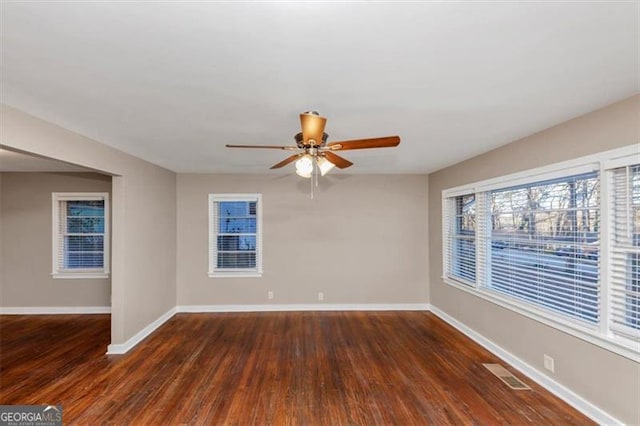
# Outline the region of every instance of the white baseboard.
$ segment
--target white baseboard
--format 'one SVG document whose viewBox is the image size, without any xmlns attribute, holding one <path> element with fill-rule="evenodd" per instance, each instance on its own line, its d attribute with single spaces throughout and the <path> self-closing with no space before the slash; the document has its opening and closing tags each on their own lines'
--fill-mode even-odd
<svg viewBox="0 0 640 426">
<path fill-rule="evenodd" d="M 0 315 L 40 315 L 63 314 L 108 314 L 112 311 L 110 306 L 79 306 L 75 307 L 0 307 Z"/>
<path fill-rule="evenodd" d="M 144 328 L 139 332 L 122 344 L 109 344 L 107 350 L 107 355 L 122 354 L 127 352 L 143 340 L 159 327 L 176 314 L 176 307 L 173 307 Z"/>
<path fill-rule="evenodd" d="M 286 311 L 427 311 L 431 308 L 429 304 L 409 304 L 402 303 L 398 304 L 269 304 L 247 305 L 180 305 L 176 306 L 177 312 L 188 313 L 225 312 L 263 312 Z"/>
<path fill-rule="evenodd" d="M 622 425 L 622 422 L 575 393 L 566 387 L 558 383 L 545 374 L 535 368 L 470 328 L 434 306 L 431 306 L 431 312 L 494 354 L 501 358 L 546 389 L 601 425 Z"/>
</svg>

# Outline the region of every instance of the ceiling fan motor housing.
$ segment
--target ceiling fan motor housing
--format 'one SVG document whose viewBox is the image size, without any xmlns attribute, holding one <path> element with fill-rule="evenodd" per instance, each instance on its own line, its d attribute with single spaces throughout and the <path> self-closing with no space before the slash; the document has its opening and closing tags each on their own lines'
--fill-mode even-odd
<svg viewBox="0 0 640 426">
<path fill-rule="evenodd" d="M 304 148 L 308 146 L 310 146 L 310 144 L 305 144 L 305 142 L 303 139 L 303 135 L 301 131 L 294 136 L 296 143 L 299 148 Z M 329 136 L 327 133 L 323 133 L 322 142 L 322 143 L 318 145 L 316 143 L 316 146 L 324 146 L 326 143 Z"/>
</svg>

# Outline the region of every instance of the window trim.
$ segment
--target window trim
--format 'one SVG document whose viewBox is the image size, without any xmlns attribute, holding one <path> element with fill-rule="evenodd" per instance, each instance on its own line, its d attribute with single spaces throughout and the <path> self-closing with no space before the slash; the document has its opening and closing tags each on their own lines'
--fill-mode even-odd
<svg viewBox="0 0 640 426">
<path fill-rule="evenodd" d="M 52 192 L 52 270 L 51 275 L 53 279 L 104 279 L 110 277 L 110 214 L 109 193 L 105 192 Z M 60 201 L 95 201 L 100 200 L 104 201 L 104 219 L 103 268 L 64 269 L 60 268 L 58 263 L 59 255 L 58 251 L 60 234 L 58 233 L 61 215 L 60 206 Z"/>
<path fill-rule="evenodd" d="M 208 197 L 208 278 L 262 278 L 263 270 L 262 254 L 263 250 L 262 213 L 262 195 L 258 193 L 254 194 L 210 193 Z M 214 203 L 221 201 L 235 201 L 256 202 L 256 225 L 257 229 L 256 234 L 256 268 L 236 269 L 226 271 L 215 268 L 213 253 L 217 246 L 214 240 L 215 235 L 214 231 L 217 225 L 214 220 Z"/>
<path fill-rule="evenodd" d="M 609 241 L 611 234 L 609 223 L 611 205 L 608 183 L 613 169 L 622 165 L 640 162 L 640 155 L 637 144 L 628 146 L 524 171 L 446 189 L 442 191 L 442 234 L 443 238 L 442 253 L 443 259 L 442 280 L 448 285 L 559 330 L 640 363 L 640 342 L 614 333 L 610 330 L 609 303 L 608 293 L 611 287 L 609 280 L 610 245 Z M 584 322 L 541 309 L 535 306 L 481 287 L 477 281 L 473 286 L 446 275 L 448 262 L 446 249 L 447 233 L 445 226 L 448 199 L 455 196 L 480 193 L 511 186 L 533 183 L 543 180 L 589 172 L 597 170 L 600 174 L 601 219 L 600 256 L 600 272 L 601 298 L 599 308 L 601 314 L 599 323 L 591 326 Z"/>
</svg>

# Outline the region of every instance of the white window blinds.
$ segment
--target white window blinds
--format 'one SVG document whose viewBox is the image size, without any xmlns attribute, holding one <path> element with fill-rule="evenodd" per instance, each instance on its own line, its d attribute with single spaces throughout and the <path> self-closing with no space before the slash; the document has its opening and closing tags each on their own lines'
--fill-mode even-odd
<svg viewBox="0 0 640 426">
<path fill-rule="evenodd" d="M 476 280 L 476 244 L 475 240 L 476 220 L 476 206 L 474 194 L 467 194 L 449 198 L 445 202 L 445 232 L 444 236 L 446 249 L 445 262 L 445 272 L 447 276 L 455 278 L 469 285 L 473 285 Z"/>
<path fill-rule="evenodd" d="M 612 171 L 611 187 L 612 219 L 610 279 L 611 284 L 610 295 L 610 327 L 612 332 L 640 340 L 640 163 L 617 168 Z"/>
<path fill-rule="evenodd" d="M 490 249 L 488 288 L 576 319 L 597 323 L 599 319 L 599 256 L 600 250 L 598 229 L 600 224 L 599 203 L 599 183 L 598 174 L 594 172 L 491 191 L 489 195 L 491 214 L 491 231 L 487 245 Z"/>
</svg>

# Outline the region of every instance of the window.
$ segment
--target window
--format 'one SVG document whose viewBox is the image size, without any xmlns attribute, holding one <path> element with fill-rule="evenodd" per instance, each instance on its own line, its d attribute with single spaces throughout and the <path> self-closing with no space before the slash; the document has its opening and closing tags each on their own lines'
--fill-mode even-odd
<svg viewBox="0 0 640 426">
<path fill-rule="evenodd" d="M 640 359 L 640 227 L 640 156 L 636 145 L 538 169 L 475 183 L 443 191 L 443 277 L 446 282 L 461 289 L 634 359 Z"/>
<path fill-rule="evenodd" d="M 598 173 L 585 174 L 523 185 L 489 192 L 491 225 L 491 232 L 486 236 L 491 248 L 488 265 L 489 277 L 486 283 L 488 288 L 573 318 L 598 323 L 599 286 L 598 281 L 600 250 L 599 245 L 599 184 Z"/>
<path fill-rule="evenodd" d="M 109 271 L 109 216 L 108 193 L 52 193 L 53 237 L 53 268 L 52 277 L 57 278 L 107 278 Z"/>
<path fill-rule="evenodd" d="M 449 260 L 447 271 L 450 275 L 459 279 L 465 283 L 474 283 L 476 274 L 476 260 L 475 227 L 476 222 L 475 211 L 475 194 L 468 194 L 454 197 L 449 200 L 447 207 L 450 211 L 449 216 L 453 219 L 446 224 L 449 229 L 448 235 L 447 248 Z"/>
<path fill-rule="evenodd" d="M 209 277 L 261 276 L 262 272 L 261 203 L 261 196 L 257 194 L 209 194 Z"/>
<path fill-rule="evenodd" d="M 613 222 L 611 279 L 612 287 L 611 298 L 612 332 L 637 338 L 640 334 L 640 163 L 613 169 L 612 188 Z"/>
</svg>

